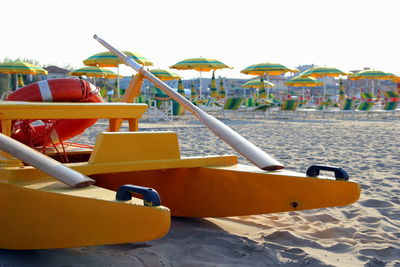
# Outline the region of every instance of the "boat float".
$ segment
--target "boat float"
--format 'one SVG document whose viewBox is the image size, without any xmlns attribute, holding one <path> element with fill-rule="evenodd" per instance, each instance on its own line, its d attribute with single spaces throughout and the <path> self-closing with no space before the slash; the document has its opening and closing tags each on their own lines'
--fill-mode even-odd
<svg viewBox="0 0 400 267">
<path fill-rule="evenodd" d="M 250 158 L 257 166 L 239 164 L 236 156 L 226 155 L 191 157 L 181 157 L 177 133 L 168 131 L 154 132 L 139 131 L 138 122 L 148 107 L 144 104 L 91 102 L 36 102 L 0 101 L 0 116 L 2 131 L 0 135 L 0 210 L 2 217 L 0 224 L 0 249 L 47 249 L 147 241 L 163 237 L 169 230 L 171 216 L 190 217 L 221 217 L 294 211 L 350 205 L 360 197 L 360 186 L 350 180 L 346 172 L 340 168 L 315 165 L 310 167 L 305 174 L 282 169 L 283 165 L 269 156 L 260 160 L 256 157 L 265 155 L 259 148 L 255 149 L 257 155 L 248 155 L 255 145 L 245 148 L 232 146 Z M 53 120 L 86 120 L 107 119 L 109 123 L 108 131 L 98 133 L 93 148 L 72 146 L 29 147 L 30 142 L 22 142 L 11 138 L 17 121 Z M 125 100 L 131 100 L 144 77 L 162 85 L 154 76 L 147 77 L 146 70 L 140 69 L 138 75 L 134 77 L 125 95 Z M 231 129 L 212 129 L 214 121 L 201 113 L 202 121 L 222 138 L 241 138 L 236 135 L 225 137 L 225 133 L 231 133 Z M 123 120 L 128 120 L 129 132 L 119 132 Z M 335 178 L 319 176 L 321 171 L 334 173 Z"/>
</svg>

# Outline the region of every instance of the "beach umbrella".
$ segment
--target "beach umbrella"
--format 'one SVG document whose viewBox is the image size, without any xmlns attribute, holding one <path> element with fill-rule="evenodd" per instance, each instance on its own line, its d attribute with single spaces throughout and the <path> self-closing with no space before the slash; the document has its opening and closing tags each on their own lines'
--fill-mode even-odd
<svg viewBox="0 0 400 267">
<path fill-rule="evenodd" d="M 118 78 L 119 76 L 119 64 L 124 64 L 124 62 L 118 58 L 115 54 L 109 51 L 105 52 L 101 52 L 93 55 L 83 61 L 84 65 L 88 66 L 109 67 L 115 67 L 117 68 L 117 72 Z M 144 66 L 150 66 L 154 64 L 146 58 L 139 54 L 128 51 L 121 51 L 130 58 L 131 58 L 140 64 Z M 117 80 L 117 97 L 119 97 L 119 78 Z"/>
<path fill-rule="evenodd" d="M 165 80 L 171 80 L 180 79 L 180 77 L 179 75 L 168 70 L 162 69 L 153 69 L 148 71 L 153 74 L 155 76 L 161 80 L 167 81 Z"/>
<path fill-rule="evenodd" d="M 162 69 L 153 69 L 148 71 L 161 80 L 165 81 L 170 80 L 180 79 L 180 77 L 179 75 L 168 70 Z M 156 100 L 166 100 L 170 99 L 169 97 L 158 88 L 157 87 Z"/>
<path fill-rule="evenodd" d="M 34 75 L 39 74 L 43 74 L 47 75 L 48 73 L 46 70 L 36 65 L 26 62 L 19 61 L 15 61 L 13 62 L 5 62 L 0 64 L 0 73 L 15 74 L 15 89 L 18 89 L 18 78 L 17 74 L 30 74 Z"/>
<path fill-rule="evenodd" d="M 224 87 L 223 81 L 221 77 L 219 80 L 219 86 L 218 97 L 221 99 L 226 97 L 226 93 Z"/>
<path fill-rule="evenodd" d="M 155 93 L 154 98 L 156 100 L 164 101 L 169 100 L 171 100 L 170 96 L 169 96 L 160 89 L 154 86 Z"/>
<path fill-rule="evenodd" d="M 341 78 L 339 81 L 339 99 L 340 103 L 343 103 L 345 98 L 346 98 L 345 92 L 344 89 L 343 81 Z"/>
<path fill-rule="evenodd" d="M 185 93 L 183 83 L 181 79 L 182 78 L 179 78 L 178 83 L 178 87 L 177 92 L 183 96 L 185 96 Z"/>
<path fill-rule="evenodd" d="M 120 59 L 113 53 L 109 51 L 105 51 L 107 52 L 101 52 L 93 55 L 83 61 L 84 65 L 90 66 L 109 67 L 118 67 L 120 63 L 121 64 L 125 63 Z M 143 56 L 138 53 L 136 53 L 128 51 L 121 51 L 130 58 L 134 60 L 141 65 L 146 66 L 152 66 L 153 64 L 152 62 Z"/>
<path fill-rule="evenodd" d="M 363 70 L 354 74 L 349 75 L 348 79 L 349 78 L 351 80 L 371 80 L 372 84 L 372 87 L 371 92 L 373 96 L 374 94 L 374 84 L 373 80 L 394 80 L 392 79 L 396 76 L 395 75 L 381 71 L 377 70 Z"/>
<path fill-rule="evenodd" d="M 269 62 L 265 63 L 260 63 L 251 65 L 242 70 L 241 73 L 247 74 L 250 75 L 265 75 L 263 74 L 272 75 L 279 75 L 284 74 L 288 72 L 295 72 L 299 70 L 295 69 L 290 69 L 283 65 L 278 63 L 272 63 Z"/>
<path fill-rule="evenodd" d="M 171 68 L 181 70 L 194 70 L 199 71 L 200 75 L 200 89 L 199 87 L 200 98 L 202 95 L 202 87 L 201 74 L 204 70 L 204 72 L 208 72 L 212 70 L 222 69 L 226 68 L 230 68 L 229 66 L 215 59 L 199 57 L 197 58 L 191 58 L 183 60 L 169 67 Z"/>
<path fill-rule="evenodd" d="M 336 68 L 321 66 L 317 66 L 309 69 L 300 74 L 300 76 L 304 76 L 319 77 L 323 79 L 323 101 L 325 100 L 326 94 L 326 83 L 325 81 L 326 77 L 332 77 L 347 76 L 348 74 Z"/>
<path fill-rule="evenodd" d="M 9 62 L 1 63 L 0 66 L 0 72 L 2 73 L 15 74 L 34 74 L 32 75 L 39 74 L 48 74 L 47 71 L 40 67 L 36 65 L 26 62 L 18 61 L 14 61 L 16 62 Z"/>
<path fill-rule="evenodd" d="M 216 85 L 215 72 L 216 71 L 213 71 L 212 78 L 211 78 L 210 95 L 213 98 L 217 98 L 219 94 L 218 95 L 218 90 Z"/>
<path fill-rule="evenodd" d="M 262 86 L 266 88 L 267 87 L 272 87 L 276 86 L 272 83 L 268 81 L 266 81 L 262 78 L 257 78 L 259 79 L 254 79 L 250 80 L 245 83 L 241 85 L 241 87 L 252 88 L 260 88 Z"/>
<path fill-rule="evenodd" d="M 105 68 L 101 67 L 89 66 L 91 67 L 84 67 L 77 69 L 74 70 L 70 72 L 69 71 L 69 75 L 74 76 L 79 76 L 96 77 L 107 78 L 112 79 L 117 77 L 117 74 Z"/>
<path fill-rule="evenodd" d="M 392 73 L 387 73 L 390 75 L 391 75 L 390 81 L 391 80 L 392 82 L 399 83 L 400 81 L 400 77 Z"/>
<path fill-rule="evenodd" d="M 322 86 L 323 84 L 322 82 L 313 77 L 303 76 L 297 76 L 293 78 L 292 78 L 285 82 L 285 85 L 289 86 L 298 87 L 303 87 L 302 91 L 303 99 L 305 98 L 305 87 L 311 87 Z"/>
<path fill-rule="evenodd" d="M 384 71 L 374 70 L 363 70 L 354 74 L 349 75 L 349 79 L 355 80 L 366 79 L 387 80 L 388 80 L 392 79 L 394 75 L 390 73 L 382 72 Z"/>
<path fill-rule="evenodd" d="M 260 79 L 253 79 L 248 81 L 242 85 L 241 86 L 241 87 L 250 88 L 258 88 L 258 98 L 261 99 L 269 98 L 269 90 L 268 93 L 266 92 L 265 88 L 270 88 L 275 86 L 274 84 L 268 81 L 266 81 L 262 78 L 258 78 Z M 268 94 L 268 98 L 267 96 Z"/>
<path fill-rule="evenodd" d="M 198 96 L 198 95 L 193 82 L 191 82 L 191 100 L 193 101 L 197 100 Z"/>
<path fill-rule="evenodd" d="M 92 66 L 88 67 L 84 67 L 77 69 L 74 70 L 68 73 L 71 76 L 83 76 L 97 78 L 102 78 L 113 79 L 117 78 L 117 74 L 105 68 L 99 67 Z M 96 84 L 96 79 L 95 81 L 95 86 Z"/>
<path fill-rule="evenodd" d="M 17 74 L 18 76 L 18 86 L 19 88 L 25 86 L 23 79 L 23 75 L 21 74 Z"/>
<path fill-rule="evenodd" d="M 269 76 L 272 75 L 280 75 L 284 74 L 288 72 L 296 72 L 299 70 L 295 69 L 290 69 L 282 64 L 276 63 L 266 62 L 268 63 L 260 63 L 251 65 L 240 71 L 242 73 L 250 75 L 260 75 L 261 78 L 264 78 L 265 75 L 267 75 L 267 81 L 269 81 Z M 267 98 L 269 98 L 269 88 L 271 87 L 267 87 Z"/>
</svg>

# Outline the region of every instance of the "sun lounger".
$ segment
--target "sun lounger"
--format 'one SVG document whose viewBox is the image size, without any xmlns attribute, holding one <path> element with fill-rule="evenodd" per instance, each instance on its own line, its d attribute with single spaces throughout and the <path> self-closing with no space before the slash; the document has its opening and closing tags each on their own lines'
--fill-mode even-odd
<svg viewBox="0 0 400 267">
<path fill-rule="evenodd" d="M 376 114 L 377 112 L 381 118 L 385 116 L 388 117 L 388 115 L 390 115 L 395 118 L 396 114 L 400 113 L 400 111 L 396 109 L 399 107 L 399 102 L 389 101 L 391 102 L 386 102 L 382 110 L 376 110 Z"/>
<path fill-rule="evenodd" d="M 338 115 L 343 118 L 344 117 L 347 115 L 349 115 L 353 117 L 356 109 L 356 100 L 354 99 L 344 99 L 343 103 L 340 105 Z"/>
<path fill-rule="evenodd" d="M 234 113 L 233 118 L 235 118 L 239 109 L 242 104 L 244 99 L 243 98 L 235 97 L 233 98 L 228 98 L 225 103 L 220 113 L 224 116 L 222 117 L 226 117 L 227 114 L 225 113 L 229 112 Z"/>
<path fill-rule="evenodd" d="M 275 110 L 275 111 L 271 109 L 269 113 L 268 111 L 267 117 L 274 118 L 285 118 L 296 117 L 300 114 L 297 113 L 297 108 L 299 104 L 299 102 L 298 100 L 290 99 L 286 99 L 281 105 L 279 110 Z"/>
</svg>

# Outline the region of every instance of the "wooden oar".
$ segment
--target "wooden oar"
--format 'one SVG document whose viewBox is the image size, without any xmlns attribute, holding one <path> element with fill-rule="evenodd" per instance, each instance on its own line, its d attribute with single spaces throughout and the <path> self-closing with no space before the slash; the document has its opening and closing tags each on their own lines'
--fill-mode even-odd
<svg viewBox="0 0 400 267">
<path fill-rule="evenodd" d="M 86 187 L 93 184 L 96 181 L 74 170 L 69 168 L 55 160 L 35 150 L 12 138 L 0 133 L 0 149 L 17 158 L 44 172 L 66 184 L 72 188 L 79 188 Z"/>
<path fill-rule="evenodd" d="M 173 99 L 182 105 L 191 112 L 205 125 L 213 132 L 238 152 L 261 169 L 266 170 L 276 170 L 284 168 L 283 164 L 276 160 L 226 125 L 217 119 L 213 117 L 194 105 L 188 100 L 148 71 L 143 69 L 142 66 L 118 50 L 96 35 L 93 37 L 105 47 L 124 61 L 125 65 L 132 67 L 135 71 L 140 72 L 148 79 L 159 88 Z"/>
</svg>

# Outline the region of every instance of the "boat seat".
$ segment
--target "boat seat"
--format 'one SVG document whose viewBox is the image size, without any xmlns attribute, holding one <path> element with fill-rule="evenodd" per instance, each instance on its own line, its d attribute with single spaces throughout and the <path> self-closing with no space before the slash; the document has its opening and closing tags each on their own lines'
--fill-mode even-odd
<svg viewBox="0 0 400 267">
<path fill-rule="evenodd" d="M 93 151 L 87 163 L 82 163 L 70 164 L 71 167 L 88 175 L 92 174 L 121 171 L 160 169 L 172 168 L 193 167 L 226 166 L 237 164 L 237 157 L 232 155 L 218 156 L 186 157 L 181 158 L 177 134 L 171 131 L 162 131 L 160 132 L 106 132 L 100 133 L 97 137 Z"/>
</svg>

